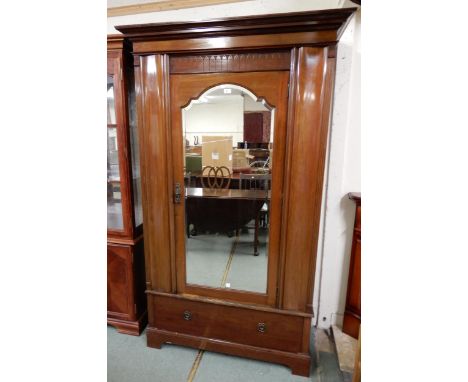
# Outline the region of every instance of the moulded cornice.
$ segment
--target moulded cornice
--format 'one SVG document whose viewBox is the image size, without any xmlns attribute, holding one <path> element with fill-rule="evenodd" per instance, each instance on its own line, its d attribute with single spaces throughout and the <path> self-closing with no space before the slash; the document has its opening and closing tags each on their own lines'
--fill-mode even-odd
<svg viewBox="0 0 468 382">
<path fill-rule="evenodd" d="M 358 8 L 339 8 L 326 10 L 288 13 L 273 14 L 231 18 L 215 19 L 204 21 L 174 22 L 116 26 L 115 28 L 131 41 L 137 42 L 146 41 L 203 38 L 236 36 L 295 33 L 306 32 L 335 31 L 336 41 L 338 41 L 351 16 Z"/>
</svg>

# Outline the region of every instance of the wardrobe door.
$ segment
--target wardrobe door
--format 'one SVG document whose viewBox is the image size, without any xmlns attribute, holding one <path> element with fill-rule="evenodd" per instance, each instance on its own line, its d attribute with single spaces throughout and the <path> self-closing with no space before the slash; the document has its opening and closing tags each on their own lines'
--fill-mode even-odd
<svg viewBox="0 0 468 382">
<path fill-rule="evenodd" d="M 278 265 L 280 250 L 280 225 L 282 213 L 281 199 L 283 184 L 289 71 L 266 71 L 262 72 L 228 73 L 172 74 L 170 78 L 172 168 L 174 176 L 174 199 L 175 245 L 178 292 L 259 304 L 275 306 Z M 265 113 L 270 124 L 267 129 L 268 133 L 254 138 L 259 142 L 246 142 L 244 121 L 250 113 Z"/>
</svg>

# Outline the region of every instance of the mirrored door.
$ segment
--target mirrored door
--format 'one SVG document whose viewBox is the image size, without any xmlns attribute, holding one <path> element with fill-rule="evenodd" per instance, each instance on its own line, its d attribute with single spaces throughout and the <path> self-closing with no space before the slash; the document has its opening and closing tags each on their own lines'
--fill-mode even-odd
<svg viewBox="0 0 468 382">
<path fill-rule="evenodd" d="M 213 297 L 273 305 L 276 297 L 276 280 L 278 268 L 284 155 L 288 72 L 259 72 L 255 73 L 236 73 L 171 76 L 171 83 L 173 158 L 175 179 L 174 190 L 176 201 L 175 209 L 177 273 L 178 289 L 183 292 Z"/>
</svg>

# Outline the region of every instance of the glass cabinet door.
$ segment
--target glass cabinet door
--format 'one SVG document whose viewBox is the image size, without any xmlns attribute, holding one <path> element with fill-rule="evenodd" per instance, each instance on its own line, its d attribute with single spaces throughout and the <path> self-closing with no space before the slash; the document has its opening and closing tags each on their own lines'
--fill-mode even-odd
<svg viewBox="0 0 468 382">
<path fill-rule="evenodd" d="M 132 85 L 129 90 L 129 116 L 130 138 L 131 150 L 132 172 L 133 202 L 134 206 L 133 210 L 134 216 L 135 227 L 139 226 L 143 223 L 142 202 L 141 177 L 140 172 L 139 145 L 137 127 L 137 120 L 136 105 L 135 90 Z M 133 80 L 133 76 L 131 72 L 127 76 Z"/>
<path fill-rule="evenodd" d="M 115 95 L 114 76 L 108 73 L 107 80 L 107 223 L 108 229 L 115 230 L 123 230 L 122 196 L 121 191 L 121 183 L 119 163 L 119 154 L 117 136 L 117 127 L 115 105 Z"/>
</svg>

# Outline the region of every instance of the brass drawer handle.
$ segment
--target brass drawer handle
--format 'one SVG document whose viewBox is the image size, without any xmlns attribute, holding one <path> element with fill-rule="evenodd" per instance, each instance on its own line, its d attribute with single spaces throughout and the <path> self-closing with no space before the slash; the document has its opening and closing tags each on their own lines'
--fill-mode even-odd
<svg viewBox="0 0 468 382">
<path fill-rule="evenodd" d="M 266 324 L 264 323 L 258 323 L 257 328 L 258 332 L 263 333 L 267 332 L 266 331 Z"/>
<path fill-rule="evenodd" d="M 187 320 L 188 321 L 192 319 L 192 313 L 189 311 L 184 311 L 183 316 L 184 320 Z"/>
</svg>

